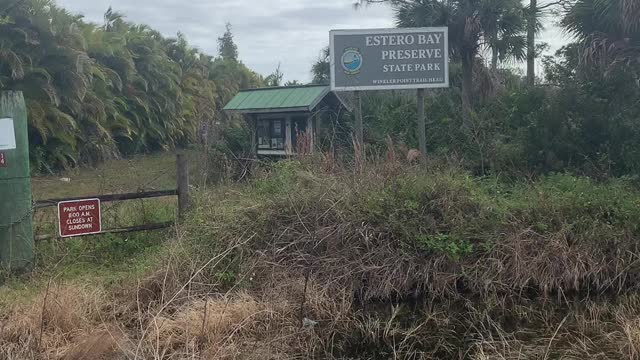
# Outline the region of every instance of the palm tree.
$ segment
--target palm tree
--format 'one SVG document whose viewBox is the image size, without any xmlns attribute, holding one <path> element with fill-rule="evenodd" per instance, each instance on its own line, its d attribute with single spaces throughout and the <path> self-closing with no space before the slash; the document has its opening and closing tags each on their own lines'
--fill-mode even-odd
<svg viewBox="0 0 640 360">
<path fill-rule="evenodd" d="M 110 8 L 104 15 L 104 24 L 100 26 L 84 22 L 81 16 L 69 13 L 49 0 L 0 0 L 0 89 L 22 90 L 28 103 L 31 146 L 35 164 L 40 170 L 49 170 L 50 164 L 54 167 L 65 167 L 98 161 L 123 154 L 172 148 L 195 140 L 203 124 L 211 124 L 225 118 L 221 111 L 222 105 L 241 88 L 261 86 L 263 79 L 236 59 L 214 59 L 192 48 L 181 34 L 174 38 L 166 38 L 153 29 L 128 22 L 123 15 Z M 228 41 L 234 41 L 228 32 Z"/>
<path fill-rule="evenodd" d="M 497 71 L 498 63 L 512 60 L 521 61 L 526 59 L 526 49 L 527 49 L 525 33 L 526 24 L 523 18 L 524 10 L 520 5 L 518 0 L 509 1 L 499 0 L 494 0 L 484 3 L 488 10 L 485 33 L 484 37 L 486 38 L 487 46 L 491 52 L 491 68 L 494 73 Z"/>
<path fill-rule="evenodd" d="M 473 102 L 472 95 L 474 67 L 478 56 L 483 47 L 491 49 L 496 58 L 494 62 L 497 67 L 497 62 L 500 57 L 504 60 L 512 56 L 522 57 L 522 31 L 524 27 L 522 19 L 523 9 L 519 0 L 361 0 L 359 4 L 386 2 L 390 3 L 395 10 L 396 19 L 398 27 L 448 26 L 449 32 L 451 59 L 462 63 L 462 101 L 467 123 Z"/>
<path fill-rule="evenodd" d="M 579 41 L 583 47 L 583 60 L 592 65 L 600 66 L 608 70 L 612 70 L 618 66 L 622 66 L 635 72 L 636 76 L 640 73 L 640 0 L 578 0 L 568 10 L 562 22 L 563 27 L 574 35 Z"/>
<path fill-rule="evenodd" d="M 4 76 L 0 75 L 1 87 L 24 91 L 29 109 L 30 129 L 35 142 L 47 146 L 52 160 L 65 165 L 77 163 L 78 159 L 77 147 L 85 140 L 81 133 L 83 128 L 101 132 L 104 128 L 101 117 L 84 115 L 101 115 L 102 111 L 89 95 L 95 79 L 101 75 L 85 52 L 79 17 L 71 14 L 47 0 L 14 2 L 15 6 L 1 7 L 0 18 L 0 47 L 5 55 L 12 58 L 10 69 L 0 66 L 0 73 L 10 72 L 10 81 Z"/>
</svg>

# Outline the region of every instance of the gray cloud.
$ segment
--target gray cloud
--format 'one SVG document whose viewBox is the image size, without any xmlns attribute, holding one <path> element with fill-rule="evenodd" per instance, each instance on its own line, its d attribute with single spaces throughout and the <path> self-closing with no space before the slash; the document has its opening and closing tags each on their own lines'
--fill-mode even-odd
<svg viewBox="0 0 640 360">
<path fill-rule="evenodd" d="M 167 36 L 173 36 L 178 32 L 184 33 L 192 44 L 208 54 L 215 55 L 217 51 L 217 39 L 223 32 L 227 21 L 231 22 L 242 61 L 258 73 L 269 74 L 280 64 L 287 80 L 310 81 L 310 65 L 319 57 L 320 50 L 329 43 L 329 30 L 347 28 L 381 28 L 393 26 L 393 13 L 388 6 L 380 5 L 354 10 L 352 0 L 194 0 L 187 1 L 171 0 L 57 0 L 60 5 L 71 11 L 83 14 L 87 20 L 97 23 L 103 22 L 103 15 L 109 6 L 122 13 L 131 21 L 149 25 Z M 567 41 L 552 27 L 543 36 L 542 40 L 551 43 L 553 52 Z"/>
<path fill-rule="evenodd" d="M 83 14 L 87 20 L 98 23 L 103 22 L 103 14 L 109 6 L 126 15 L 128 20 L 149 25 L 167 36 L 173 36 L 178 32 L 184 33 L 193 45 L 210 54 L 217 54 L 217 39 L 223 32 L 227 21 L 231 22 L 242 62 L 261 74 L 271 73 L 280 63 L 286 79 L 293 80 L 309 81 L 311 64 L 318 58 L 321 49 L 329 43 L 329 30 L 333 28 L 384 27 L 392 26 L 393 22 L 390 10 L 385 6 L 377 6 L 355 11 L 350 0 L 327 0 L 320 2 L 313 0 L 193 0 L 186 2 L 175 0 L 58 0 L 59 4 L 71 11 Z"/>
</svg>

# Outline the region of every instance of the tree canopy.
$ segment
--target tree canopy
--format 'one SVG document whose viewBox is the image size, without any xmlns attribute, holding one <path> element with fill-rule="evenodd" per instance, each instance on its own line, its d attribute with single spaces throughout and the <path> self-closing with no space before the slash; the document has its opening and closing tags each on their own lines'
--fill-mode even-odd
<svg viewBox="0 0 640 360">
<path fill-rule="evenodd" d="M 492 0 L 361 0 L 360 5 L 381 2 L 387 3 L 394 9 L 398 27 L 448 26 L 450 34 L 451 88 L 432 92 L 425 100 L 428 113 L 427 137 L 429 154 L 459 157 L 475 172 L 485 174 L 492 172 L 526 174 L 574 171 L 601 178 L 640 174 L 639 120 L 640 116 L 640 36 L 640 0 L 586 0 L 530 1 L 535 16 L 518 1 Z M 417 146 L 415 92 L 368 92 L 363 97 L 363 111 L 367 116 L 365 132 L 367 141 L 384 147 L 388 138 L 410 148 Z M 535 85 L 517 69 L 496 66 L 499 62 L 524 59 L 529 46 L 523 35 L 534 35 L 541 27 L 540 16 L 547 9 L 552 11 L 565 31 L 573 35 L 572 42 L 553 55 L 543 57 L 543 75 Z M 312 71 L 321 78 L 323 61 L 318 61 Z M 534 59 L 541 52 L 533 40 Z"/>
<path fill-rule="evenodd" d="M 462 98 L 463 106 L 468 113 L 472 109 L 473 97 L 474 69 L 477 63 L 477 58 L 483 48 L 492 49 L 494 56 L 493 62 L 496 69 L 498 60 L 506 61 L 510 58 L 520 59 L 524 58 L 525 41 L 524 35 L 525 26 L 523 6 L 519 0 L 387 0 L 361 0 L 359 4 L 366 4 L 386 2 L 390 3 L 395 12 L 396 23 L 400 27 L 416 27 L 447 26 L 449 30 L 451 60 L 461 63 L 462 67 Z"/>
<path fill-rule="evenodd" d="M 571 6 L 562 22 L 563 26 L 576 37 L 583 46 L 583 59 L 593 65 L 598 65 L 607 69 L 618 66 L 622 66 L 633 69 L 637 74 L 640 67 L 640 0 L 578 0 Z"/>
<path fill-rule="evenodd" d="M 226 60 L 238 60 L 238 51 L 237 46 L 233 40 L 232 27 L 230 23 L 226 23 L 226 31 L 223 36 L 218 39 L 218 48 L 220 57 Z"/>
<path fill-rule="evenodd" d="M 92 24 L 58 6 L 52 0 L 32 0 L 18 1 L 0 0 L 0 89 L 23 90 L 28 106 L 32 161 L 39 171 L 93 162 L 126 154 L 170 148 L 195 141 L 205 125 L 228 119 L 221 112 L 222 105 L 242 87 L 262 86 L 262 78 L 238 61 L 230 25 L 220 41 L 221 56 L 215 59 L 191 47 L 183 35 L 168 39 L 150 27 L 127 22 L 123 15 L 111 9 L 106 10 L 103 25 Z"/>
<path fill-rule="evenodd" d="M 428 98 L 433 151 L 452 152 L 478 158 L 483 173 L 490 163 L 497 165 L 504 149 L 523 151 L 517 156 L 503 156 L 513 162 L 524 159 L 544 169 L 563 169 L 555 164 L 593 163 L 607 157 L 611 168 L 623 173 L 640 169 L 640 149 L 636 149 L 640 66 L 640 0 L 561 0 L 558 14 L 564 29 L 574 36 L 574 43 L 544 61 L 546 87 L 526 87 L 521 76 L 497 65 L 525 58 L 528 10 L 517 0 L 363 0 L 359 3 L 387 2 L 392 6 L 398 26 L 449 26 L 451 55 L 451 89 Z M 230 23 L 218 40 L 218 55 L 210 56 L 192 47 L 182 33 L 170 38 L 147 26 L 132 23 L 122 14 L 108 8 L 101 24 L 92 24 L 47 0 L 0 0 L 0 89 L 22 90 L 28 105 L 32 161 L 36 170 L 45 171 L 95 162 L 119 156 L 168 149 L 200 142 L 211 145 L 213 138 L 229 129 L 244 131 L 241 120 L 220 110 L 240 89 L 263 86 L 300 85 L 299 81 L 285 81 L 281 68 L 264 78 L 246 67 L 239 58 Z M 365 96 L 364 104 L 370 141 L 385 140 L 390 133 L 410 145 L 415 139 L 413 119 L 415 110 L 414 98 L 392 92 Z M 330 67 L 329 49 L 325 47 L 311 69 L 314 83 L 328 83 Z M 350 132 L 349 124 L 340 127 Z"/>
</svg>

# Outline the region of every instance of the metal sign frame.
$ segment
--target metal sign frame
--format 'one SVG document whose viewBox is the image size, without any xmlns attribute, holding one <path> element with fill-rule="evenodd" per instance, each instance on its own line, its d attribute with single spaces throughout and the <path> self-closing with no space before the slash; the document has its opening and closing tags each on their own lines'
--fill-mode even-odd
<svg viewBox="0 0 640 360">
<path fill-rule="evenodd" d="M 378 90 L 398 90 L 436 88 L 446 88 L 450 87 L 449 61 L 449 34 L 448 27 L 424 27 L 420 28 L 405 28 L 383 29 L 366 29 L 344 30 L 330 30 L 330 69 L 331 91 L 355 91 Z M 375 85 L 353 86 L 336 86 L 336 64 L 337 54 L 335 51 L 335 39 L 336 35 L 373 35 L 424 33 L 427 32 L 444 32 L 444 77 L 445 79 L 443 83 L 427 84 L 428 83 L 420 84 L 392 85 Z"/>
</svg>

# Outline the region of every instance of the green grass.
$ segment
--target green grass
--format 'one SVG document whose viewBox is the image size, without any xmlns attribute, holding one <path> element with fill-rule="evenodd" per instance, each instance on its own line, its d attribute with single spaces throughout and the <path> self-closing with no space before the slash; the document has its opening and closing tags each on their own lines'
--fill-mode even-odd
<svg viewBox="0 0 640 360">
<path fill-rule="evenodd" d="M 101 287 L 114 285 L 135 279 L 153 267 L 171 230 L 162 230 L 122 234 L 111 234 L 41 241 L 36 243 L 36 258 L 33 271 L 27 275 L 5 277 L 0 292 L 0 309 L 29 298 L 45 287 L 49 280 L 91 283 Z M 164 153 L 146 156 L 138 156 L 132 159 L 108 161 L 93 169 L 77 169 L 54 176 L 40 176 L 32 179 L 34 199 L 49 199 L 154 190 L 172 189 L 176 187 L 175 153 Z M 177 199 L 173 197 L 164 198 L 102 203 L 102 219 L 103 229 L 120 228 L 153 223 L 175 221 L 177 208 Z M 34 234 L 39 235 L 57 235 L 57 213 L 55 208 L 38 209 L 34 215 Z M 60 181 L 67 177 L 71 182 Z"/>
<path fill-rule="evenodd" d="M 36 245 L 36 264 L 32 272 L 27 275 L 8 277 L 0 290 L 0 309 L 6 309 L 19 302 L 27 301 L 44 289 L 49 281 L 62 282 L 71 282 L 89 284 L 99 288 L 107 288 L 111 286 L 117 286 L 133 281 L 143 275 L 155 265 L 162 251 L 164 240 L 169 236 L 166 231 L 151 232 L 130 234 L 126 236 L 120 235 L 112 235 L 94 236 L 42 242 Z"/>
<path fill-rule="evenodd" d="M 152 155 L 142 155 L 129 159 L 108 161 L 93 169 L 81 168 L 68 171 L 60 174 L 48 176 L 37 176 L 32 178 L 33 197 L 37 200 L 118 193 L 136 192 L 141 189 L 148 190 L 161 190 L 172 189 L 176 187 L 176 175 L 175 154 L 169 153 L 161 153 Z M 69 182 L 60 180 L 69 178 Z"/>
<path fill-rule="evenodd" d="M 176 173 L 175 154 L 169 153 L 162 153 L 145 156 L 137 156 L 131 159 L 108 161 L 93 169 L 76 169 L 56 176 L 36 177 L 32 179 L 33 198 L 37 200 L 66 198 L 71 197 L 89 197 L 95 195 L 126 193 L 131 192 L 176 189 Z M 177 200 L 174 196 L 164 198 L 122 201 L 102 204 L 102 219 L 103 229 L 114 229 L 152 223 L 159 223 L 175 220 Z M 37 209 L 34 215 L 34 231 L 36 235 L 55 235 L 57 231 L 57 209 L 53 208 Z"/>
</svg>

